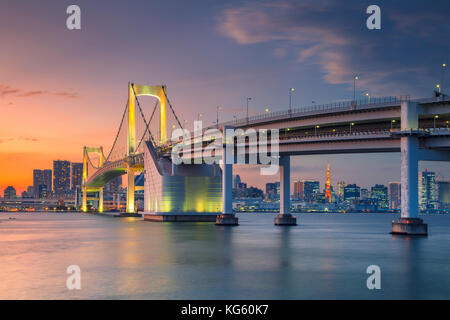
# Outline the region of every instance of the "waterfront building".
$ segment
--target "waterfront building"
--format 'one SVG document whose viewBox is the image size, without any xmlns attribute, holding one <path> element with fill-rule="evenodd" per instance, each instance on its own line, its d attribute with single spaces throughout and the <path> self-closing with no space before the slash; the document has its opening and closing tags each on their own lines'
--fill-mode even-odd
<svg viewBox="0 0 450 320">
<path fill-rule="evenodd" d="M 33 170 L 33 193 L 35 198 L 39 198 L 39 190 L 41 185 L 45 185 L 45 189 L 48 191 L 53 189 L 52 188 L 52 170 L 48 169 L 42 170 L 37 169 Z M 47 192 L 47 197 L 51 195 Z"/>
<path fill-rule="evenodd" d="M 439 181 L 438 184 L 438 201 L 441 209 L 445 209 L 449 207 L 450 201 L 450 181 Z"/>
<path fill-rule="evenodd" d="M 71 163 L 71 190 L 76 190 L 76 188 L 80 188 L 82 184 L 82 183 L 83 163 L 78 163 L 75 162 Z"/>
<path fill-rule="evenodd" d="M 344 189 L 344 200 L 353 200 L 360 199 L 360 187 L 355 184 L 348 184 Z"/>
<path fill-rule="evenodd" d="M 432 172 L 426 170 L 419 175 L 419 200 L 421 210 L 432 210 L 437 209 L 438 205 L 437 201 L 438 193 L 436 179 L 436 173 Z"/>
<path fill-rule="evenodd" d="M 316 196 L 320 191 L 320 182 L 318 181 L 304 181 L 304 200 L 307 202 L 311 202 L 315 200 Z"/>
<path fill-rule="evenodd" d="M 16 190 L 13 186 L 8 186 L 4 191 L 4 198 L 7 199 L 13 199 L 17 197 Z"/>
<path fill-rule="evenodd" d="M 369 190 L 365 188 L 361 188 L 360 191 L 360 198 L 361 200 L 365 200 L 370 198 L 370 194 Z"/>
<path fill-rule="evenodd" d="M 400 209 L 401 205 L 401 183 L 399 182 L 389 182 L 389 208 L 392 209 Z"/>
<path fill-rule="evenodd" d="M 272 183 L 267 183 L 266 186 L 266 193 L 267 199 L 271 200 L 275 200 L 279 199 L 280 193 L 280 182 L 276 182 Z"/>
<path fill-rule="evenodd" d="M 294 198 L 297 199 L 303 199 L 304 197 L 304 181 L 295 181 L 294 184 Z"/>
<path fill-rule="evenodd" d="M 341 198 L 344 196 L 344 189 L 346 185 L 344 181 L 340 181 L 339 183 L 338 181 L 337 188 L 337 196 Z"/>
<path fill-rule="evenodd" d="M 70 162 L 63 160 L 54 160 L 53 163 L 53 187 L 55 195 L 60 196 L 66 195 L 70 190 Z"/>
<path fill-rule="evenodd" d="M 235 175 L 233 178 L 233 188 L 237 189 L 240 183 L 241 183 L 241 179 L 239 175 Z"/>
<path fill-rule="evenodd" d="M 378 210 L 383 210 L 388 209 L 389 205 L 388 198 L 388 189 L 386 186 L 377 184 L 371 188 L 371 198 L 377 201 L 378 206 Z"/>
</svg>

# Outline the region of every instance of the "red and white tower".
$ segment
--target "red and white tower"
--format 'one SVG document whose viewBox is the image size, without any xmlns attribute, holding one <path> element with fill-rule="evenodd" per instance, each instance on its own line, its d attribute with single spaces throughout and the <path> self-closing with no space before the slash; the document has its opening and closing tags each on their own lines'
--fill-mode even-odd
<svg viewBox="0 0 450 320">
<path fill-rule="evenodd" d="M 327 168 L 327 178 L 326 183 L 325 198 L 328 198 L 328 200 L 331 204 L 331 193 L 330 176 L 330 170 L 329 163 L 328 161 Z"/>
</svg>

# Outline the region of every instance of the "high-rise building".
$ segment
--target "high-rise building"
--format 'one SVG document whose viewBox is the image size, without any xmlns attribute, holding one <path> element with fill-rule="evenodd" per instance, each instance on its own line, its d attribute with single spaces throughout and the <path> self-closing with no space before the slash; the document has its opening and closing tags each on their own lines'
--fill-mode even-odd
<svg viewBox="0 0 450 320">
<path fill-rule="evenodd" d="M 439 181 L 438 184 L 438 201 L 441 207 L 441 208 L 445 208 L 449 205 L 450 201 L 450 181 Z"/>
<path fill-rule="evenodd" d="M 53 187 L 55 195 L 60 196 L 66 195 L 70 190 L 70 162 L 62 160 L 54 160 L 53 163 Z"/>
<path fill-rule="evenodd" d="M 308 202 L 310 202 L 314 201 L 316 194 L 318 194 L 320 191 L 320 182 L 318 181 L 304 181 L 304 200 Z"/>
<path fill-rule="evenodd" d="M 359 187 L 355 184 L 348 184 L 344 189 L 344 200 L 353 200 L 360 199 L 360 187 Z"/>
<path fill-rule="evenodd" d="M 16 189 L 12 186 L 8 186 L 4 191 L 4 198 L 7 199 L 12 199 L 16 198 Z"/>
<path fill-rule="evenodd" d="M 337 188 L 337 196 L 342 197 L 344 196 L 344 189 L 346 185 L 344 181 L 340 181 L 339 183 L 338 181 Z"/>
<path fill-rule="evenodd" d="M 297 199 L 303 199 L 304 197 L 304 181 L 295 181 L 294 184 L 294 197 Z"/>
<path fill-rule="evenodd" d="M 437 201 L 438 193 L 435 173 L 426 170 L 419 175 L 419 186 L 422 186 L 419 189 L 420 206 L 422 210 L 437 209 L 438 205 Z"/>
<path fill-rule="evenodd" d="M 389 208 L 392 209 L 399 209 L 401 206 L 401 183 L 399 182 L 389 182 Z"/>
<path fill-rule="evenodd" d="M 42 184 L 38 186 L 37 195 L 37 197 L 41 199 L 44 198 L 48 198 L 50 196 L 50 192 L 45 184 Z"/>
<path fill-rule="evenodd" d="M 39 196 L 39 188 L 41 185 L 45 185 L 45 189 L 51 191 L 52 189 L 52 170 L 48 169 L 42 170 L 36 169 L 34 170 L 33 171 L 33 191 L 34 197 L 38 198 Z M 46 195 L 48 196 L 50 195 L 47 191 Z"/>
<path fill-rule="evenodd" d="M 83 167 L 83 163 L 77 163 L 73 162 L 71 165 L 71 190 L 75 190 L 78 186 L 78 188 L 81 187 L 82 181 Z"/>
<path fill-rule="evenodd" d="M 239 175 L 235 175 L 233 181 L 233 188 L 237 189 L 240 183 L 241 183 L 241 179 Z"/>
<path fill-rule="evenodd" d="M 33 187 L 31 186 L 29 186 L 26 191 L 23 191 L 22 194 L 22 198 L 33 198 L 34 196 Z"/>
<path fill-rule="evenodd" d="M 279 199 L 280 193 L 280 182 L 276 182 L 272 183 L 267 183 L 266 186 L 266 194 L 267 198 L 274 200 L 275 199 Z"/>
<path fill-rule="evenodd" d="M 388 189 L 386 186 L 377 184 L 371 188 L 371 198 L 377 200 L 378 207 L 379 211 L 381 209 L 386 209 L 389 207 L 388 194 Z"/>
<path fill-rule="evenodd" d="M 365 188 L 361 188 L 360 191 L 360 198 L 361 200 L 365 200 L 370 198 L 370 194 L 369 190 Z"/>
<path fill-rule="evenodd" d="M 110 181 L 108 184 L 106 184 L 104 191 L 113 193 L 117 193 L 122 191 L 122 176 L 118 176 Z"/>
</svg>

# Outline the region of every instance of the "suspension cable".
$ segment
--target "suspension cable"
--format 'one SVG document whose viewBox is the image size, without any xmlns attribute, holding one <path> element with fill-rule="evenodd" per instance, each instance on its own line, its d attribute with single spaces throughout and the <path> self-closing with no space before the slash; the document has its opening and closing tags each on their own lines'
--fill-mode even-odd
<svg viewBox="0 0 450 320">
<path fill-rule="evenodd" d="M 120 125 L 114 141 L 109 153 L 107 157 L 105 158 L 104 156 L 105 161 L 104 162 L 110 161 L 109 160 L 109 159 L 118 140 L 119 135 L 122 127 L 123 126 L 123 122 L 128 108 L 128 100 L 127 100 L 125 108 Z"/>
<path fill-rule="evenodd" d="M 149 127 L 153 118 L 158 105 L 158 101 L 160 100 L 156 100 L 156 102 L 151 116 L 146 127 L 137 147 L 136 146 L 136 150 L 138 150 L 141 144 L 144 139 L 145 135 L 147 132 L 148 131 L 151 136 L 151 133 Z M 145 121 L 145 118 L 144 119 Z"/>
</svg>

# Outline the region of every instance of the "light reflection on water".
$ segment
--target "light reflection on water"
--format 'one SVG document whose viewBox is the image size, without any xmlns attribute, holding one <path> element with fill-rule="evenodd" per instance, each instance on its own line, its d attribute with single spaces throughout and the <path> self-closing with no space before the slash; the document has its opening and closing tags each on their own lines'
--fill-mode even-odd
<svg viewBox="0 0 450 320">
<path fill-rule="evenodd" d="M 274 227 L 272 214 L 240 214 L 240 227 L 222 227 L 207 223 L 153 223 L 134 218 L 125 219 L 74 213 L 0 213 L 0 299 L 70 299 L 74 298 L 103 299 L 376 299 L 439 299 L 450 299 L 450 216 L 424 216 L 425 221 L 429 224 L 430 236 L 426 238 L 408 238 L 389 235 L 391 220 L 398 217 L 390 214 L 298 214 L 299 227 Z M 66 290 L 66 268 L 71 264 L 80 265 L 82 272 L 82 290 Z M 382 290 L 367 290 L 365 269 L 371 264 L 380 265 L 382 274 Z M 7 219 L 16 216 L 16 221 Z"/>
</svg>

